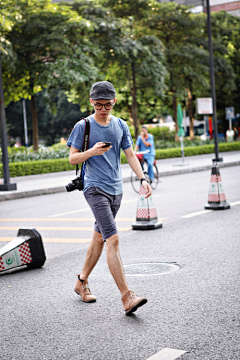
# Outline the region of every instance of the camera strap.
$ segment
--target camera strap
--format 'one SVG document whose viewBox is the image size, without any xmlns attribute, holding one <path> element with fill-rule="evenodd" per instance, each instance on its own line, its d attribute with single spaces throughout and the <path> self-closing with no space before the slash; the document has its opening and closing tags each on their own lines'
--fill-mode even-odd
<svg viewBox="0 0 240 360">
<path fill-rule="evenodd" d="M 90 126 L 89 119 L 87 118 L 83 118 L 79 120 L 85 119 L 85 128 L 84 139 L 83 143 L 82 152 L 86 151 L 88 149 L 89 143 Z M 83 162 L 81 168 L 81 172 L 80 176 L 82 179 L 84 165 L 85 165 L 85 162 Z M 78 173 L 78 169 L 79 171 L 78 163 L 76 166 L 76 176 Z"/>
</svg>

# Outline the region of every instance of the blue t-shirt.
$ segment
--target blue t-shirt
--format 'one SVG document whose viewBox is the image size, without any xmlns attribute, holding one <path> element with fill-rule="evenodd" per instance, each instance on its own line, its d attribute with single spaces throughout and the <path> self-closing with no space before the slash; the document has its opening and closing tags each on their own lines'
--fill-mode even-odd
<svg viewBox="0 0 240 360">
<path fill-rule="evenodd" d="M 91 115 L 89 118 L 90 127 L 89 144 L 88 149 L 93 147 L 98 142 L 111 142 L 112 148 L 102 155 L 96 155 L 89 158 L 86 162 L 86 166 L 84 178 L 84 191 L 91 187 L 97 187 L 112 195 L 117 195 L 123 193 L 122 182 L 122 177 L 120 157 L 121 149 L 125 150 L 131 147 L 133 143 L 128 126 L 124 121 L 112 115 L 111 116 L 111 121 L 108 125 L 104 126 L 97 123 Z M 82 151 L 85 129 L 85 120 L 80 120 L 75 126 L 67 142 L 67 146 L 72 146 Z"/>
<path fill-rule="evenodd" d="M 154 137 L 153 135 L 148 133 L 148 138 L 144 140 L 146 140 L 149 144 L 150 142 L 151 146 L 147 147 L 143 142 L 140 135 L 139 135 L 137 139 L 136 144 L 139 148 L 139 151 L 143 151 L 150 150 L 150 152 L 145 154 L 144 153 L 144 158 L 148 159 L 146 158 L 149 156 L 155 156 L 155 152 Z"/>
</svg>

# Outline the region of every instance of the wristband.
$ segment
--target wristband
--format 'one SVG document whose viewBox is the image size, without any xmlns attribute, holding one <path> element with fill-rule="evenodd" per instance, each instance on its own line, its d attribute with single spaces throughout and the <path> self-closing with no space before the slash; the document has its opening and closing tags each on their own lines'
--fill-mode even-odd
<svg viewBox="0 0 240 360">
<path fill-rule="evenodd" d="M 147 179 L 146 178 L 142 178 L 141 180 L 140 178 L 140 182 L 142 186 L 142 181 L 147 181 L 147 183 L 149 183 Z"/>
</svg>

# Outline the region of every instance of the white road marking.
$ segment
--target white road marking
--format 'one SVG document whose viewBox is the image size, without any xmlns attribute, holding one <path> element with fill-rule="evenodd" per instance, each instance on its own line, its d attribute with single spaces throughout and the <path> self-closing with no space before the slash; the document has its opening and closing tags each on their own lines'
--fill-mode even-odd
<svg viewBox="0 0 240 360">
<path fill-rule="evenodd" d="M 201 211 L 189 214 L 182 216 L 182 218 L 189 218 L 197 216 L 203 214 L 208 213 L 214 210 L 203 210 Z"/>
<path fill-rule="evenodd" d="M 189 214 L 182 216 L 182 218 L 189 218 L 193 217 L 207 213 L 214 211 L 215 210 L 203 210 L 201 211 Z M 233 206 L 240 205 L 240 201 L 235 201 L 237 202 L 230 203 L 231 208 Z"/>
<path fill-rule="evenodd" d="M 78 212 L 90 210 L 90 208 L 83 208 L 85 209 L 81 209 L 72 211 L 59 214 L 51 215 L 48 217 L 53 218 L 51 217 L 55 218 L 54 217 L 62 216 L 75 213 L 79 213 Z"/>
<path fill-rule="evenodd" d="M 65 231 L 93 231 L 93 227 L 64 227 L 56 226 L 58 227 L 42 226 L 44 227 L 38 226 L 38 230 L 53 230 L 60 231 L 58 230 Z M 0 230 L 18 230 L 19 228 L 19 226 L 4 227 L 2 226 L 1 225 Z M 118 227 L 118 231 L 127 231 L 131 230 L 131 228 L 125 227 Z"/>
<path fill-rule="evenodd" d="M 83 208 L 85 209 L 81 209 L 68 212 L 57 214 L 51 215 L 48 217 L 52 218 L 60 216 L 62 216 L 70 214 L 77 213 L 82 211 L 91 210 L 90 208 Z M 131 202 L 137 202 L 138 198 L 136 198 L 134 199 L 122 201 L 122 205 L 123 204 Z M 153 196 L 155 197 L 153 198 L 160 197 L 160 195 L 155 195 L 157 196 Z"/>
<path fill-rule="evenodd" d="M 86 243 L 91 241 L 91 237 L 90 239 L 77 239 L 71 238 L 43 238 L 43 242 L 46 243 L 46 242 L 51 243 Z M 13 237 L 0 237 L 0 241 L 5 242 L 9 242 L 13 240 Z"/>
<path fill-rule="evenodd" d="M 235 201 L 237 202 L 230 203 L 230 206 L 240 205 L 240 201 Z"/>
<path fill-rule="evenodd" d="M 186 353 L 186 351 L 176 349 L 164 348 L 159 352 L 155 354 L 146 360 L 174 360 L 178 358 L 182 355 Z"/>
</svg>

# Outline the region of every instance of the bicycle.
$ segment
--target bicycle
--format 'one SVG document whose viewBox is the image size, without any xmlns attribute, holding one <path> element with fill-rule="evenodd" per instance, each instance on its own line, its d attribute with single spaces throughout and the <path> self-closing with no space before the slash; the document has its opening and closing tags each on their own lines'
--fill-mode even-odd
<svg viewBox="0 0 240 360">
<path fill-rule="evenodd" d="M 135 153 L 140 163 L 143 170 L 144 176 L 151 184 L 152 189 L 155 190 L 157 187 L 159 180 L 159 173 L 157 165 L 155 159 L 153 166 L 154 175 L 154 179 L 151 183 L 148 173 L 148 165 L 147 160 L 143 159 L 143 155 L 148 152 L 150 151 L 148 149 L 147 151 Z M 132 169 L 131 174 L 131 183 L 133 188 L 135 192 L 139 193 L 140 182 L 139 179 Z"/>
</svg>

